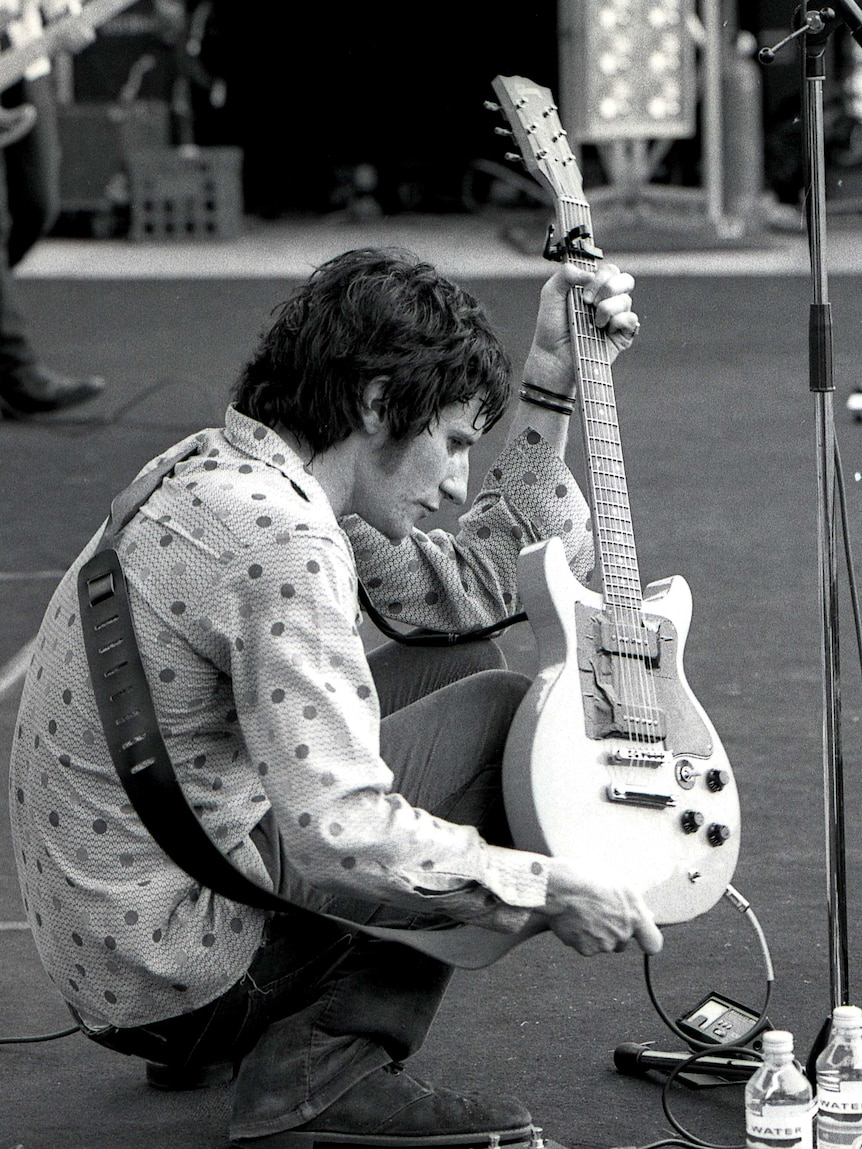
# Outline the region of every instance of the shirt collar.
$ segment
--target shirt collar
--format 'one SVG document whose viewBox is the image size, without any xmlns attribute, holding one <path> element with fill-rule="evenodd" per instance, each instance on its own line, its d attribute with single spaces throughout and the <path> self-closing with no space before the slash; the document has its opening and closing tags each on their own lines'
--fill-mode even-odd
<svg viewBox="0 0 862 1149">
<path fill-rule="evenodd" d="M 298 454 L 278 433 L 261 423 L 239 412 L 233 404 L 226 411 L 224 432 L 225 438 L 235 447 L 249 456 L 277 469 L 289 480 L 298 494 L 310 504 L 319 506 L 323 504 L 332 513 L 328 498 L 317 480 L 306 471 Z"/>
</svg>

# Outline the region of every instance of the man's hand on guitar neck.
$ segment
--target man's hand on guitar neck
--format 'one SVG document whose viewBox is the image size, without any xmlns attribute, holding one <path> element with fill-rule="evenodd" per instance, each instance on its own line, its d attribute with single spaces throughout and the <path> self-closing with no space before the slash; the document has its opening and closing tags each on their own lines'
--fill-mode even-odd
<svg viewBox="0 0 862 1149">
<path fill-rule="evenodd" d="M 582 301 L 592 308 L 594 325 L 607 336 L 609 363 L 613 363 L 619 353 L 631 346 L 639 328 L 639 320 L 632 308 L 632 298 L 635 282 L 632 276 L 611 263 L 601 263 L 592 275 L 573 264 L 562 264 L 543 286 L 533 342 L 525 366 L 525 377 L 528 381 L 574 397 L 577 388 L 572 349 L 572 333 L 567 305 L 570 289 L 580 287 Z"/>
<path fill-rule="evenodd" d="M 621 952 L 633 937 L 645 953 L 656 954 L 662 949 L 663 937 L 641 895 L 631 886 L 613 883 L 602 876 L 591 875 L 567 858 L 554 858 L 551 863 L 547 903 L 541 913 L 547 917 L 550 929 L 566 944 L 585 956 L 592 956 L 604 952 Z"/>
<path fill-rule="evenodd" d="M 631 346 L 639 328 L 639 319 L 632 309 L 633 277 L 611 263 L 602 263 L 593 275 L 570 263 L 563 263 L 543 285 L 533 342 L 525 364 L 523 378 L 525 383 L 564 398 L 575 398 L 577 391 L 577 377 L 572 343 L 574 335 L 569 312 L 569 294 L 573 288 L 581 288 L 579 307 L 586 304 L 597 328 L 607 336 L 606 344 L 607 364 L 611 364 L 621 351 Z M 570 421 L 567 415 L 533 404 L 520 403 L 514 412 L 509 437 L 514 439 L 528 426 L 533 427 L 563 456 L 566 449 Z"/>
</svg>

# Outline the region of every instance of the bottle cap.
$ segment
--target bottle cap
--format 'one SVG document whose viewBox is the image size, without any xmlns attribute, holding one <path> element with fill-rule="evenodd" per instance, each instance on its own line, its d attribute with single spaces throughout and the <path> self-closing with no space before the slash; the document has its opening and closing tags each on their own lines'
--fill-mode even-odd
<svg viewBox="0 0 862 1149">
<path fill-rule="evenodd" d="M 763 1033 L 762 1040 L 762 1046 L 764 1054 L 773 1053 L 781 1053 L 785 1052 L 792 1053 L 794 1046 L 792 1033 L 785 1030 L 768 1030 Z"/>
<path fill-rule="evenodd" d="M 862 1027 L 862 1008 L 851 1005 L 840 1005 L 833 1009 L 832 1019 L 834 1026 L 844 1029 L 850 1028 L 850 1029 Z"/>
</svg>

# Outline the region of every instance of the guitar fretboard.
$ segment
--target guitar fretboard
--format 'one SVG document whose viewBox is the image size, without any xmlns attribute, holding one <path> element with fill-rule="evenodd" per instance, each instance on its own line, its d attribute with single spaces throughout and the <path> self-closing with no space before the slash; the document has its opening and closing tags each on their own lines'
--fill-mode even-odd
<svg viewBox="0 0 862 1149">
<path fill-rule="evenodd" d="M 641 586 L 622 451 L 617 411 L 606 336 L 595 325 L 587 305 L 582 301 L 580 288 L 570 292 L 569 312 L 573 350 L 578 378 L 578 390 L 594 524 L 594 536 L 603 579 L 604 598 L 607 605 L 640 610 Z M 564 236 L 581 224 L 591 236 L 592 226 L 588 204 L 562 198 L 558 205 L 558 228 Z M 575 252 L 568 256 L 569 260 L 589 272 L 594 270 L 593 257 Z"/>
</svg>

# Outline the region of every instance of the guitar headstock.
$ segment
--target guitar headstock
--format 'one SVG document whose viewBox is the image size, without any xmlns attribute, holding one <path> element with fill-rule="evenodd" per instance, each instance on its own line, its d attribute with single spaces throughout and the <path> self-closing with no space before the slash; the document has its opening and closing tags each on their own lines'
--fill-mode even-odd
<svg viewBox="0 0 862 1149">
<path fill-rule="evenodd" d="M 569 144 L 550 90 L 520 76 L 497 76 L 492 86 L 518 146 L 526 168 L 540 183 L 546 185 L 556 200 L 583 200 L 584 192 L 581 174 Z"/>
</svg>

